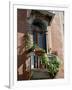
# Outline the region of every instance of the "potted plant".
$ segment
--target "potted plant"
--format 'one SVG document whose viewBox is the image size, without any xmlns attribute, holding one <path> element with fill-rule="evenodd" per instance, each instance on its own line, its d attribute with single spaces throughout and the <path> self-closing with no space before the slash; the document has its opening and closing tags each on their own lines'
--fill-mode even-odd
<svg viewBox="0 0 72 90">
<path fill-rule="evenodd" d="M 35 47 L 35 54 L 39 56 L 40 56 L 45 53 L 45 50 L 41 48 L 37 47 L 36 49 Z"/>
<path fill-rule="evenodd" d="M 60 62 L 59 57 L 55 55 L 51 55 L 50 57 L 45 53 L 40 56 L 40 60 L 42 61 L 42 66 L 44 70 L 44 66 L 47 65 L 47 69 L 50 80 L 51 79 L 55 78 L 55 77 L 59 70 Z"/>
<path fill-rule="evenodd" d="M 58 56 L 53 56 L 51 60 L 51 57 L 50 59 L 47 66 L 48 70 L 49 77 L 52 79 L 54 78 L 59 70 L 60 63 L 59 60 Z"/>
<path fill-rule="evenodd" d="M 43 70 L 46 64 L 47 65 L 49 61 L 49 59 L 47 53 L 43 53 L 40 57 L 40 61 L 41 59 Z"/>
</svg>

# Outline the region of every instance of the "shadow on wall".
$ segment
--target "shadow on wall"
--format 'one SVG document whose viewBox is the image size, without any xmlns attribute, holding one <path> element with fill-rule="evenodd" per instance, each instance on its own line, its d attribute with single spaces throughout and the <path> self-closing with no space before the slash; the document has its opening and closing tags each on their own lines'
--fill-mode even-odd
<svg viewBox="0 0 72 90">
<path fill-rule="evenodd" d="M 23 36 L 24 38 L 24 33 L 28 30 L 27 17 L 27 10 L 22 9 L 18 9 L 17 12 L 17 34 L 18 32 L 17 37 L 17 55 L 18 53 L 17 58 L 17 80 L 27 80 L 29 78 L 28 73 L 30 73 L 26 71 L 26 61 L 28 57 L 27 56 L 26 52 L 23 52 L 24 47 Z"/>
</svg>

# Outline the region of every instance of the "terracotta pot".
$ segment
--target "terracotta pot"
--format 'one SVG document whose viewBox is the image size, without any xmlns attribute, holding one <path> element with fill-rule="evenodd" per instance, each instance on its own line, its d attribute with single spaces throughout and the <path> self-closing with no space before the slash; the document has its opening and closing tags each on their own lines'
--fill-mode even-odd
<svg viewBox="0 0 72 90">
<path fill-rule="evenodd" d="M 35 51 L 35 54 L 39 56 L 40 56 L 45 52 L 39 51 Z"/>
</svg>

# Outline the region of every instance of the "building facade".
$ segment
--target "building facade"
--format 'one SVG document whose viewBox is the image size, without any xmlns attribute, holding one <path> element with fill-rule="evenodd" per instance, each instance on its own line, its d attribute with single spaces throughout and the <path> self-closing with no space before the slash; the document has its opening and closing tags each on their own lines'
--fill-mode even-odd
<svg viewBox="0 0 72 90">
<path fill-rule="evenodd" d="M 33 44 L 35 44 L 39 46 L 39 47 L 44 49 L 45 50 L 47 54 L 52 53 L 59 56 L 59 57 L 61 61 L 61 65 L 58 75 L 57 74 L 56 78 L 63 78 L 64 76 L 64 54 L 63 56 L 64 52 L 64 12 L 55 11 L 51 11 L 35 10 L 30 10 L 18 9 L 17 12 L 17 79 L 20 80 L 26 80 L 30 79 L 31 75 L 31 69 L 38 68 L 43 68 L 42 63 L 41 61 L 40 63 L 39 57 L 35 55 L 34 57 L 34 53 L 29 53 L 28 54 L 27 49 L 32 47 Z M 28 37 L 29 43 L 28 47 L 25 46 L 25 43 L 28 43 L 25 38 L 27 33 L 29 33 L 29 39 Z M 43 67 L 46 68 L 46 66 Z"/>
</svg>

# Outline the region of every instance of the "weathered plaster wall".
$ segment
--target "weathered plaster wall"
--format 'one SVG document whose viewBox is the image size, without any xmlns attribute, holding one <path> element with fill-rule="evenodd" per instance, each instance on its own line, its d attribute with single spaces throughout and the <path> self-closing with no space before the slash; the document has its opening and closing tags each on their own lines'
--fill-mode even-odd
<svg viewBox="0 0 72 90">
<path fill-rule="evenodd" d="M 52 51 L 56 52 L 55 51 L 57 52 L 61 62 L 61 66 L 60 71 L 57 77 L 61 78 L 64 77 L 64 32 L 63 34 L 64 28 L 64 13 L 62 12 L 55 12 L 55 14 L 54 18 L 50 27 L 51 31 L 51 37 L 52 43 L 51 41 L 52 45 L 51 48 L 52 46 Z"/>
</svg>

